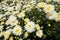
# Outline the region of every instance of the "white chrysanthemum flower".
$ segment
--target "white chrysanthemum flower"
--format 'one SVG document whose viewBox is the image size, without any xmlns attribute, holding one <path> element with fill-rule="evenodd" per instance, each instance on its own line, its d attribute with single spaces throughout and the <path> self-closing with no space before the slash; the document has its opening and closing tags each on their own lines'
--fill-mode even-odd
<svg viewBox="0 0 60 40">
<path fill-rule="evenodd" d="M 6 20 L 6 25 L 10 25 L 8 24 L 12 25 L 16 25 L 18 22 L 18 20 L 16 20 L 16 17 L 12 15 L 11 15 L 7 21 Z"/>
<path fill-rule="evenodd" d="M 16 17 L 12 15 L 10 15 L 9 18 L 9 20 L 14 20 L 12 21 L 16 20 Z"/>
<path fill-rule="evenodd" d="M 40 28 L 41 27 L 37 24 L 36 23 L 35 27 L 38 31 Z"/>
<path fill-rule="evenodd" d="M 40 8 L 44 8 L 46 4 L 47 3 L 41 2 L 40 3 L 39 2 L 37 6 Z"/>
<path fill-rule="evenodd" d="M 51 20 L 51 19 L 55 19 L 56 15 L 57 15 L 56 11 L 52 11 L 54 12 L 47 13 L 46 16 L 47 18 Z"/>
<path fill-rule="evenodd" d="M 55 17 L 56 22 L 57 21 L 60 21 L 60 12 L 56 14 L 58 15 Z"/>
<path fill-rule="evenodd" d="M 30 21 L 28 18 L 25 18 L 24 21 L 26 23 Z"/>
<path fill-rule="evenodd" d="M 4 36 L 5 40 L 8 39 L 11 33 L 11 31 L 9 30 L 5 31 L 4 32 Z"/>
<path fill-rule="evenodd" d="M 18 26 L 14 27 L 12 31 L 13 31 L 13 34 L 21 36 L 20 35 L 22 34 L 22 30 L 21 26 L 17 25 Z"/>
<path fill-rule="evenodd" d="M 49 5 L 45 5 L 44 10 L 46 12 L 53 12 L 54 10 L 54 6 L 50 4 Z"/>
<path fill-rule="evenodd" d="M 43 34 L 43 32 L 44 31 L 40 30 L 36 32 L 36 36 L 40 37 L 41 38 Z"/>
<path fill-rule="evenodd" d="M 21 18 L 25 16 L 25 11 L 23 11 L 17 15 L 19 16 L 17 17 Z"/>
<path fill-rule="evenodd" d="M 6 22 L 6 25 L 10 25 L 9 24 L 13 26 L 13 25 L 17 25 L 18 24 L 18 20 L 13 21 L 9 20 Z"/>
<path fill-rule="evenodd" d="M 29 22 L 24 26 L 26 28 L 24 29 L 28 31 L 27 32 L 31 33 L 31 32 L 35 31 L 35 23 L 31 21 Z"/>
<path fill-rule="evenodd" d="M 25 32 L 24 34 L 24 38 L 27 38 L 28 36 L 28 32 Z"/>
<path fill-rule="evenodd" d="M 0 31 L 4 30 L 3 29 L 3 26 L 0 26 Z"/>
</svg>

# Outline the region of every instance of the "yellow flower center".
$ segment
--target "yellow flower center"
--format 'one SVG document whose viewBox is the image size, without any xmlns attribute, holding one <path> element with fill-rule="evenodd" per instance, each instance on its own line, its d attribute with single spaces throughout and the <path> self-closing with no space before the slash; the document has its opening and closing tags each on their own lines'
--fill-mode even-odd
<svg viewBox="0 0 60 40">
<path fill-rule="evenodd" d="M 16 29 L 15 32 L 18 33 L 19 31 L 19 29 Z"/>
<path fill-rule="evenodd" d="M 50 17 L 54 15 L 51 14 L 53 13 L 49 14 Z"/>
<path fill-rule="evenodd" d="M 40 34 L 40 32 L 37 32 L 37 34 Z"/>
<path fill-rule="evenodd" d="M 50 11 L 51 9 L 50 5 L 49 7 L 48 5 L 46 8 L 47 11 Z"/>
<path fill-rule="evenodd" d="M 28 28 L 31 28 L 31 25 L 28 25 Z"/>
</svg>

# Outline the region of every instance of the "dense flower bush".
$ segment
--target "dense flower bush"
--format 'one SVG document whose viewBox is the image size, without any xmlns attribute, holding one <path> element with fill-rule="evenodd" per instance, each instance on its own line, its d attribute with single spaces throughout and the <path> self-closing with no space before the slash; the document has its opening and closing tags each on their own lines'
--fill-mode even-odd
<svg viewBox="0 0 60 40">
<path fill-rule="evenodd" d="M 60 40 L 60 0 L 0 0 L 0 40 Z"/>
</svg>

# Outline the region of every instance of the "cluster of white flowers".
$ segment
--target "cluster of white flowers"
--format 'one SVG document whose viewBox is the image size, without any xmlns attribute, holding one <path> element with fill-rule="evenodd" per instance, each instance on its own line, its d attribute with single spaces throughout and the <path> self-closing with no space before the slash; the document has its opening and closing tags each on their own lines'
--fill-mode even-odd
<svg viewBox="0 0 60 40">
<path fill-rule="evenodd" d="M 6 25 L 10 25 L 8 24 L 12 25 L 16 25 L 18 22 L 18 20 L 16 20 L 16 17 L 12 15 L 8 17 L 10 18 L 6 21 Z"/>
<path fill-rule="evenodd" d="M 36 0 L 25 0 L 23 1 L 23 0 L 5 0 L 1 2 L 2 6 L 0 8 L 1 9 L 2 13 L 0 12 L 0 21 L 1 23 L 0 23 L 0 38 L 1 36 L 4 36 L 5 40 L 8 39 L 10 34 L 13 33 L 14 35 L 19 36 L 23 34 L 22 30 L 23 31 L 23 28 L 21 27 L 19 23 L 20 21 L 18 20 L 18 17 L 20 19 L 22 18 L 24 20 L 24 24 L 25 24 L 24 29 L 27 32 L 24 34 L 27 35 L 28 33 L 31 33 L 33 32 L 36 31 L 36 36 L 40 37 L 41 39 L 42 35 L 43 35 L 43 31 L 40 28 L 39 24 L 36 24 L 33 21 L 30 21 L 30 19 L 28 17 L 27 18 L 24 18 L 26 14 L 25 14 L 26 11 L 30 11 L 31 9 L 33 9 L 33 8 L 43 8 L 43 11 L 46 13 L 46 18 L 48 18 L 50 21 L 51 19 L 56 20 L 57 22 L 60 21 L 60 12 L 56 12 L 55 9 L 54 5 L 51 4 L 48 4 L 44 2 L 39 2 L 39 3 L 36 2 Z M 54 2 L 58 2 L 59 4 L 60 0 L 53 0 Z M 5 26 L 4 26 L 5 24 L 7 27 L 6 30 L 3 30 Z M 51 2 L 52 0 L 46 0 L 46 2 Z M 10 4 L 9 2 L 11 2 Z M 5 12 L 3 13 L 3 12 Z M 4 25 L 3 25 L 4 24 Z M 37 30 L 37 31 L 36 31 Z"/>
<path fill-rule="evenodd" d="M 27 32 L 31 33 L 35 31 L 36 30 L 37 30 L 36 34 L 37 36 L 41 38 L 43 34 L 43 31 L 41 30 L 39 25 L 34 23 L 33 21 L 29 21 L 29 23 L 28 21 L 24 27 Z M 38 36 L 38 35 L 39 35 L 40 36 Z"/>
<path fill-rule="evenodd" d="M 46 14 L 46 17 L 51 20 L 52 19 L 58 21 L 56 22 L 60 21 L 60 15 L 59 17 L 60 13 L 60 12 L 56 12 L 55 9 L 54 5 L 45 3 L 46 2 L 41 2 L 37 4 L 37 8 L 40 7 L 38 8 L 43 8 L 43 10 Z"/>
</svg>

